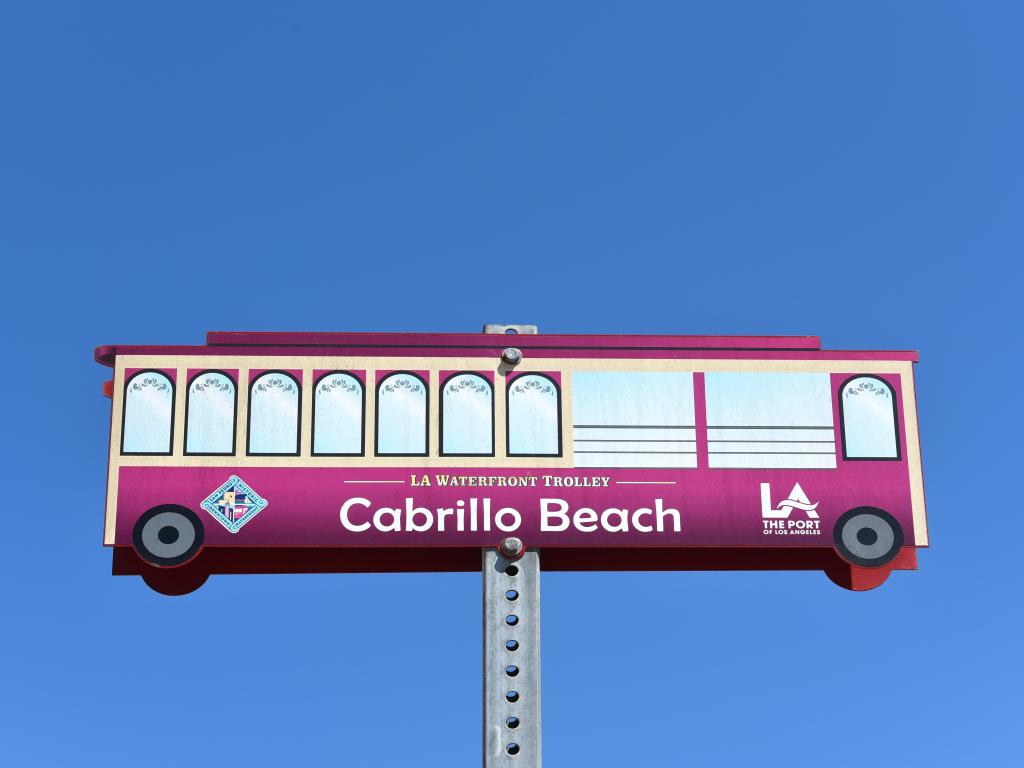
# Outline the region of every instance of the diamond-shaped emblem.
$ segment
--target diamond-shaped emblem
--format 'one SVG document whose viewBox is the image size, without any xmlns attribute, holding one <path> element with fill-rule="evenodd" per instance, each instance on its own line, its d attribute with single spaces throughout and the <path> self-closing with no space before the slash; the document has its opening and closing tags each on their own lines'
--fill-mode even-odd
<svg viewBox="0 0 1024 768">
<path fill-rule="evenodd" d="M 241 527 L 268 505 L 267 501 L 261 497 L 237 476 L 233 475 L 227 481 L 203 501 L 201 506 L 220 522 L 230 533 L 237 533 Z"/>
</svg>

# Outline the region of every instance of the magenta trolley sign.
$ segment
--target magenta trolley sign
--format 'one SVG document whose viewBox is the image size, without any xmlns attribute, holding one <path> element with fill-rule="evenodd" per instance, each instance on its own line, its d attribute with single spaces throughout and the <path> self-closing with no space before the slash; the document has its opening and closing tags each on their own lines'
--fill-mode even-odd
<svg viewBox="0 0 1024 768">
<path fill-rule="evenodd" d="M 216 573 L 478 570 L 481 551 L 509 540 L 542 553 L 545 569 L 817 569 L 848 589 L 864 590 L 880 585 L 894 569 L 916 569 L 916 549 L 928 545 L 911 352 L 822 350 L 817 337 L 573 336 L 533 334 L 212 333 L 203 346 L 103 346 L 95 358 L 114 370 L 105 390 L 113 401 L 104 543 L 114 549 L 114 573 L 140 575 L 158 591 L 181 594 Z"/>
</svg>

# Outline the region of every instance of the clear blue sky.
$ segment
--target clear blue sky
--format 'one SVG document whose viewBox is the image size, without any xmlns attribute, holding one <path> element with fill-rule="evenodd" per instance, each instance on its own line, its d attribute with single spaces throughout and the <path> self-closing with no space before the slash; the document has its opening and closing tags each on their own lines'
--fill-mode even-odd
<svg viewBox="0 0 1024 768">
<path fill-rule="evenodd" d="M 714 766 L 1007 765 L 1022 753 L 1019 384 L 1024 109 L 1020 3 L 887 3 L 366 3 L 4 3 L 0 10 L 0 249 L 3 260 L 5 544 L 0 562 L 0 762 L 10 766 L 478 765 L 480 749 L 479 576 L 467 575 L 219 577 L 186 599 L 161 598 L 135 578 L 114 578 L 100 541 L 109 404 L 90 350 L 99 343 L 198 343 L 207 329 L 476 331 L 483 322 L 537 322 L 545 332 L 819 333 L 830 348 L 920 348 L 918 389 L 933 548 L 920 556 L 921 567 L 868 594 L 845 593 L 818 573 L 548 574 L 543 581 L 545 759 L 550 766 Z"/>
</svg>

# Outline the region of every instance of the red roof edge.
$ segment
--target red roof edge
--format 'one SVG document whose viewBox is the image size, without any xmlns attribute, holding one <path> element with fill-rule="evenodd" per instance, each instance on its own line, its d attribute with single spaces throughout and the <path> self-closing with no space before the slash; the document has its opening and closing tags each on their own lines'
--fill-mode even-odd
<svg viewBox="0 0 1024 768">
<path fill-rule="evenodd" d="M 94 348 L 94 358 L 96 362 L 109 367 L 113 367 L 117 352 L 117 347 L 110 345 L 101 345 Z"/>
<path fill-rule="evenodd" d="M 721 349 L 746 350 L 821 350 L 819 336 L 740 336 L 718 335 L 651 335 L 523 334 L 506 336 L 520 348 L 627 349 Z M 246 332 L 212 331 L 207 333 L 207 345 L 211 346 L 340 347 L 495 347 L 497 334 L 389 333 L 288 332 Z"/>
<path fill-rule="evenodd" d="M 535 350 L 541 356 L 549 357 L 562 351 L 573 356 L 619 351 L 630 357 L 649 355 L 656 357 L 674 356 L 677 351 L 690 351 L 701 358 L 719 353 L 746 357 L 763 353 L 774 359 L 784 359 L 788 353 L 794 359 L 810 359 L 820 354 L 840 359 L 920 361 L 918 351 L 868 351 L 822 350 L 818 336 L 780 336 L 530 335 L 467 334 L 210 332 L 207 345 L 185 346 L 133 345 L 102 345 L 95 348 L 94 359 L 101 364 L 113 368 L 118 354 L 167 355 L 252 354 L 258 351 L 273 355 L 288 354 L 331 354 L 335 351 L 361 351 L 372 355 L 389 354 L 410 355 L 422 348 L 424 354 L 438 354 L 442 350 L 473 355 L 496 354 L 506 345 Z"/>
</svg>

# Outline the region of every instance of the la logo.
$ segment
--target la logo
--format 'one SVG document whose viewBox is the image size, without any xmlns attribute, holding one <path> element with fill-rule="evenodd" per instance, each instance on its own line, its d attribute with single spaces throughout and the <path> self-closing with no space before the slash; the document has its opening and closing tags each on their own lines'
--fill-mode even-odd
<svg viewBox="0 0 1024 768">
<path fill-rule="evenodd" d="M 799 483 L 795 484 L 788 497 L 773 508 L 771 501 L 771 494 L 770 483 L 760 483 L 762 515 L 763 519 L 788 519 L 795 508 L 804 511 L 809 519 L 819 519 L 816 510 L 819 502 L 811 503 Z"/>
</svg>

